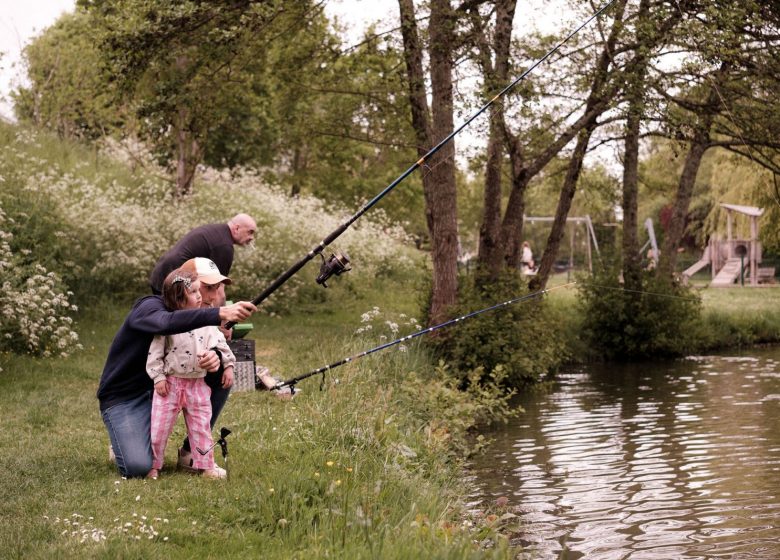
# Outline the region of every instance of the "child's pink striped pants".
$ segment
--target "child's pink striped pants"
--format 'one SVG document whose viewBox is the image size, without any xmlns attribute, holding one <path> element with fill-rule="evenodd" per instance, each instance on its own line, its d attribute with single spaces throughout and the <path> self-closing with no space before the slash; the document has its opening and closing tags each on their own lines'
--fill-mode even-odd
<svg viewBox="0 0 780 560">
<path fill-rule="evenodd" d="M 184 417 L 191 446 L 193 462 L 192 466 L 197 469 L 214 469 L 213 450 L 202 456 L 196 449 L 207 450 L 213 445 L 210 427 L 210 421 L 212 412 L 210 400 L 211 390 L 205 382 L 204 378 L 179 378 L 168 375 L 168 395 L 162 398 L 155 390 L 152 403 L 151 438 L 153 457 L 153 468 L 159 470 L 163 466 L 165 449 L 180 411 L 184 410 Z"/>
</svg>

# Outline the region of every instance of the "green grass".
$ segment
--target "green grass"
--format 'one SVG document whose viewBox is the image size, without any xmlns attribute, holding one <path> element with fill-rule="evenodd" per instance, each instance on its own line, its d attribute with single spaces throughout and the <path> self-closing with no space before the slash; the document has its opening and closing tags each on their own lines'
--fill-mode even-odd
<svg viewBox="0 0 780 560">
<path fill-rule="evenodd" d="M 450 452 L 448 438 L 463 426 L 442 424 L 443 408 L 452 408 L 439 389 L 424 380 L 430 369 L 424 347 L 414 346 L 407 353 L 391 349 L 332 371 L 321 392 L 319 376 L 300 383 L 301 394 L 286 402 L 266 392 L 233 393 L 218 425 L 230 427 L 229 481 L 205 481 L 174 470 L 175 442 L 169 445 L 165 469 L 159 481 L 121 480 L 107 458 L 107 440 L 94 395 L 108 346 L 130 304 L 102 302 L 82 310 L 78 323 L 84 350 L 67 359 L 38 359 L 7 354 L 0 356 L 0 407 L 3 412 L 3 429 L 0 433 L 0 488 L 5 498 L 0 506 L 0 549 L 6 557 L 43 558 L 255 557 L 274 558 L 436 558 L 505 557 L 511 555 L 489 520 L 465 529 L 464 494 L 460 464 Z M 415 314 L 417 285 L 412 277 L 388 281 L 377 280 L 358 292 L 334 283 L 329 301 L 307 304 L 285 317 L 255 316 L 251 337 L 257 340 L 258 361 L 269 366 L 277 377 L 288 378 L 379 344 L 382 336 L 391 337 L 384 321 Z M 740 344 L 780 337 L 774 318 L 780 308 L 780 289 L 703 290 L 705 329 L 714 348 L 727 342 Z M 553 307 L 563 318 L 561 328 L 576 332 L 576 290 L 561 287 L 548 294 Z M 370 332 L 356 335 L 362 316 L 377 303 L 381 310 Z M 474 544 L 487 538 L 499 545 L 488 551 Z M 181 421 L 172 442 L 184 436 Z M 398 336 L 416 330 L 402 324 Z M 557 278 L 551 287 L 565 283 Z"/>
<path fill-rule="evenodd" d="M 751 288 L 747 287 L 719 288 L 703 289 L 701 293 L 704 308 L 703 321 L 700 337 L 702 341 L 701 350 L 709 350 L 730 347 L 741 347 L 754 344 L 773 343 L 780 341 L 780 286 Z"/>
<path fill-rule="evenodd" d="M 489 524 L 465 530 L 460 466 L 448 452 L 443 432 L 431 429 L 432 402 L 419 392 L 420 383 L 409 383 L 424 366 L 424 354 L 414 349 L 408 352 L 389 351 L 381 358 L 370 357 L 337 370 L 321 392 L 318 377 L 301 383 L 302 393 L 286 402 L 265 391 L 233 393 L 218 425 L 230 427 L 228 481 L 209 481 L 174 471 L 176 442 L 184 435 L 181 420 L 167 451 L 164 472 L 158 481 L 121 480 L 107 458 L 107 437 L 99 416 L 95 392 L 108 346 L 129 305 L 102 303 L 83 312 L 79 322 L 84 351 L 64 360 L 46 360 L 5 354 L 0 357 L 0 408 L 3 412 L 3 429 L 0 433 L 0 489 L 5 497 L 0 506 L 0 549 L 3 557 L 34 558 L 240 558 L 446 558 L 507 557 L 508 552 Z M 314 306 L 283 318 L 257 316 L 253 319 L 261 362 L 271 365 L 276 375 L 284 378 L 378 343 L 373 338 L 353 335 L 362 313 L 372 307 L 366 297 L 317 311 Z M 411 313 L 414 303 L 379 286 L 384 308 Z M 498 548 L 484 551 L 473 542 L 496 537 Z"/>
</svg>

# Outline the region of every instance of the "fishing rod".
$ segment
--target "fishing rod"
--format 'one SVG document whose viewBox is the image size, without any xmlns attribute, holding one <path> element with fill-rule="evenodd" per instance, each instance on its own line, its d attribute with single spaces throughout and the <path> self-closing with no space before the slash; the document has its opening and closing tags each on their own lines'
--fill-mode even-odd
<svg viewBox="0 0 780 560">
<path fill-rule="evenodd" d="M 610 0 L 522 73 L 495 95 L 473 114 L 375 196 L 361 207 L 358 211 L 327 236 L 301 259 L 280 275 L 251 302 L 257 306 L 266 299 L 304 266 L 318 255 L 322 258 L 320 271 L 316 279 L 317 283 L 327 287 L 326 282 L 333 275 L 337 276 L 350 270 L 348 255 L 344 252 L 334 252 L 327 260 L 322 254 L 326 247 L 338 238 L 356 221 L 424 163 L 487 109 L 529 75 L 532 71 L 555 53 L 567 42 L 611 6 L 617 0 Z M 224 326 L 230 330 L 236 322 L 229 322 Z"/>
<path fill-rule="evenodd" d="M 290 393 L 295 394 L 295 386 L 298 382 L 318 374 L 323 374 L 323 382 L 325 372 L 363 357 L 399 344 L 481 314 L 527 300 L 541 296 L 554 290 L 571 286 L 578 282 L 574 281 L 569 283 L 536 292 L 502 302 L 486 308 L 471 312 L 467 314 L 427 328 L 418 331 L 359 353 L 322 367 L 297 376 L 288 380 L 278 382 L 270 388 L 277 391 L 290 386 Z"/>
</svg>

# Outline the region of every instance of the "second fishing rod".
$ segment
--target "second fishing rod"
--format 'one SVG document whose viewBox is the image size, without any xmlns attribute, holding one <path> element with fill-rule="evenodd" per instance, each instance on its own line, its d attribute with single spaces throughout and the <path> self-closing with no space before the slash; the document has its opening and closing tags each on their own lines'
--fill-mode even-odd
<svg viewBox="0 0 780 560">
<path fill-rule="evenodd" d="M 524 79 L 536 68 L 548 59 L 573 37 L 610 7 L 617 0 L 608 0 L 605 4 L 517 77 L 478 109 L 475 113 L 468 118 L 369 201 L 288 269 L 282 273 L 251 302 L 257 306 L 265 300 L 317 255 L 321 256 L 322 262 L 316 282 L 327 287 L 326 281 L 333 275 L 337 276 L 350 270 L 348 254 L 336 252 L 326 259 L 322 254 L 325 249 L 338 238 L 355 222 L 430 158 L 499 99 L 505 95 Z M 225 326 L 230 329 L 235 323 L 230 322 Z"/>
<path fill-rule="evenodd" d="M 279 381 L 269 389 L 278 391 L 288 386 L 294 395 L 297 383 L 314 375 L 323 374 L 323 382 L 325 373 L 330 370 L 349 363 L 358 359 L 403 343 L 421 336 L 461 322 L 479 315 L 543 296 L 554 290 L 574 286 L 576 282 L 569 283 L 537 291 L 489 306 L 423 329 L 356 354 L 284 381 Z"/>
</svg>

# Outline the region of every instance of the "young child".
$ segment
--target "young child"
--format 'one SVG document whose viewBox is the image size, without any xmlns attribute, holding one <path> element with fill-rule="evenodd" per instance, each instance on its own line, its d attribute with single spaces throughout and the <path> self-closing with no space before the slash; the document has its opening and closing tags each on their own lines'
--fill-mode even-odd
<svg viewBox="0 0 780 560">
<path fill-rule="evenodd" d="M 152 405 L 151 434 L 153 462 L 147 477 L 157 478 L 162 467 L 166 445 L 179 414 L 183 410 L 189 438 L 193 449 L 193 467 L 201 472 L 206 478 L 225 478 L 227 471 L 215 465 L 212 447 L 213 443 L 209 422 L 211 417 L 210 389 L 204 379 L 207 372 L 198 367 L 198 358 L 213 347 L 220 352 L 224 370 L 223 379 L 227 380 L 226 386 L 232 385 L 235 357 L 229 348 L 223 334 L 213 325 L 180 334 L 165 336 L 155 336 L 149 350 L 147 362 L 147 372 L 154 382 L 155 392 Z M 167 276 L 164 282 L 162 296 L 166 307 L 171 310 L 182 309 L 197 309 L 201 305 L 200 282 L 194 272 L 176 269 Z M 211 449 L 205 456 L 196 451 L 198 447 L 202 450 Z"/>
</svg>

